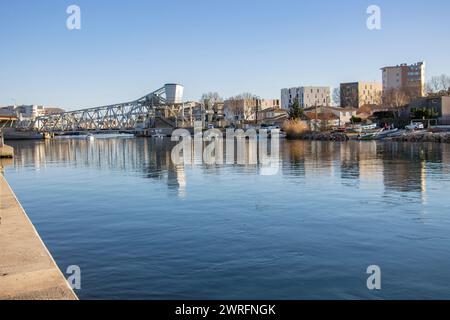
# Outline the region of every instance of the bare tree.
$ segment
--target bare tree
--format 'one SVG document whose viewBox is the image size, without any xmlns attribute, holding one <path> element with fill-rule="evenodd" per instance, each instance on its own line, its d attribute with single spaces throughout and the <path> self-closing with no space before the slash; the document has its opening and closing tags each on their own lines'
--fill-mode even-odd
<svg viewBox="0 0 450 320">
<path fill-rule="evenodd" d="M 432 94 L 444 92 L 448 92 L 450 89 L 450 77 L 447 75 L 443 74 L 439 76 L 433 76 L 428 83 L 427 82 L 426 89 L 428 94 Z"/>
<path fill-rule="evenodd" d="M 408 95 L 405 91 L 401 90 L 397 90 L 393 89 L 394 90 L 390 90 L 383 95 L 383 103 L 382 103 L 384 107 L 390 109 L 394 114 L 394 115 L 398 116 L 402 110 L 403 109 L 410 103 L 412 99 L 410 95 Z"/>
<path fill-rule="evenodd" d="M 337 87 L 333 89 L 333 91 L 332 98 L 335 105 L 340 106 L 341 106 L 341 94 L 340 87 Z"/>
<path fill-rule="evenodd" d="M 255 95 L 251 93 L 245 92 L 230 98 L 227 101 L 228 112 L 243 119 L 247 120 L 253 116 L 257 111 L 259 98 Z"/>
<path fill-rule="evenodd" d="M 237 100 L 251 100 L 259 98 L 254 94 L 247 92 L 245 92 L 235 96 L 234 98 Z"/>
<path fill-rule="evenodd" d="M 209 92 L 203 94 L 200 100 L 200 102 L 204 104 L 207 109 L 211 109 L 217 104 L 215 103 L 223 102 L 223 100 L 219 93 L 215 92 Z"/>
<path fill-rule="evenodd" d="M 438 78 L 441 80 L 439 80 L 442 92 L 443 91 L 449 91 L 450 89 L 450 77 L 447 75 L 443 74 Z"/>
<path fill-rule="evenodd" d="M 225 101 L 225 112 L 229 115 L 234 117 L 238 116 L 239 117 L 243 112 L 243 107 L 242 102 L 235 98 L 235 97 L 231 97 Z"/>
</svg>

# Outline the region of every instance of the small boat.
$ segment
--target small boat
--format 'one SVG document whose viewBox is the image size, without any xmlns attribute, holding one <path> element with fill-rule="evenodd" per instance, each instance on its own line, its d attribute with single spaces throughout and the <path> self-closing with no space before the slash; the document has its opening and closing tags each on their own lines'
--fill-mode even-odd
<svg viewBox="0 0 450 320">
<path fill-rule="evenodd" d="M 155 133 L 150 136 L 153 138 L 157 138 L 161 139 L 166 137 L 166 135 L 161 132 L 163 131 L 159 130 L 155 130 Z"/>
<path fill-rule="evenodd" d="M 374 132 L 373 132 L 362 134 L 358 136 L 358 140 L 374 140 L 377 136 L 379 134 L 384 130 L 382 129 Z"/>
<path fill-rule="evenodd" d="M 63 139 L 87 139 L 88 136 L 86 135 L 76 134 L 74 135 L 58 135 L 54 136 L 54 139 L 60 140 Z"/>
<path fill-rule="evenodd" d="M 398 129 L 396 128 L 394 129 L 389 129 L 383 130 L 377 134 L 376 134 L 375 138 L 377 139 L 381 139 L 392 136 L 393 135 L 398 132 Z"/>
<path fill-rule="evenodd" d="M 389 134 L 386 138 L 386 139 L 390 139 L 395 137 L 399 137 L 405 134 L 405 130 L 397 130 L 396 132 Z"/>
<path fill-rule="evenodd" d="M 118 133 L 90 133 L 85 137 L 89 140 L 100 139 L 107 139 L 126 138 L 134 138 L 135 136 L 134 134 Z"/>
<path fill-rule="evenodd" d="M 287 135 L 284 131 L 279 131 L 281 130 L 277 129 L 278 131 L 278 138 L 280 139 L 284 139 L 288 136 Z M 267 132 L 267 138 L 270 139 L 272 138 L 272 130 L 271 130 Z M 259 138 L 259 135 L 258 136 Z"/>
<path fill-rule="evenodd" d="M 347 130 L 351 132 L 362 133 L 367 133 L 367 131 L 371 131 L 377 129 L 377 124 L 372 124 L 368 125 L 356 125 L 351 128 L 350 128 Z"/>
<path fill-rule="evenodd" d="M 394 129 L 383 129 L 373 132 L 362 135 L 361 135 L 357 138 L 360 140 L 379 140 L 397 135 L 399 131 L 400 130 L 396 128 Z"/>
</svg>

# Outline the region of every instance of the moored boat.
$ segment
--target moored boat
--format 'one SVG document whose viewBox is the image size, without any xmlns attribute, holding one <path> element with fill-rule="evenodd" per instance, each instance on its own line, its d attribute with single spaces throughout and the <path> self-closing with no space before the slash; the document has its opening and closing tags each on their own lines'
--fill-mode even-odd
<svg viewBox="0 0 450 320">
<path fill-rule="evenodd" d="M 6 140 L 39 140 L 44 139 L 44 135 L 43 134 L 36 131 L 26 130 L 21 130 L 14 128 L 2 128 L 5 141 Z"/>
</svg>

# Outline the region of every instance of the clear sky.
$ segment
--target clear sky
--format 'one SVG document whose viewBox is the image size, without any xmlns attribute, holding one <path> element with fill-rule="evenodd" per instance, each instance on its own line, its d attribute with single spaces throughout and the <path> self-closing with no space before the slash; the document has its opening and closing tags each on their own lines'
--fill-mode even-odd
<svg viewBox="0 0 450 320">
<path fill-rule="evenodd" d="M 198 100 L 203 92 L 217 91 L 225 98 L 243 92 L 251 92 L 265 98 L 279 98 L 281 88 L 302 85 L 324 85 L 334 87 L 341 82 L 381 80 L 381 66 L 425 60 L 427 64 L 427 77 L 450 72 L 449 54 L 450 50 L 450 0 L 411 1 L 401 0 L 320 0 L 279 0 L 275 1 L 253 0 L 173 0 L 169 1 L 125 0 L 0 0 L 0 105 L 21 104 L 39 104 L 59 106 L 71 109 L 116 103 L 132 100 L 161 87 L 165 82 L 176 82 L 185 85 L 185 99 Z M 381 7 L 382 30 L 372 32 L 366 27 L 367 7 L 373 3 Z M 67 7 L 76 3 L 81 9 L 81 30 L 66 29 Z"/>
</svg>

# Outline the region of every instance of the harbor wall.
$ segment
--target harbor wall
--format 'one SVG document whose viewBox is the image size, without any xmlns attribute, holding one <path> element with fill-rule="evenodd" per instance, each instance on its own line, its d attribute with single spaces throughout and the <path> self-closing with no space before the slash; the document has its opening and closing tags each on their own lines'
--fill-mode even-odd
<svg viewBox="0 0 450 320">
<path fill-rule="evenodd" d="M 3 175 L 0 173 L 0 242 L 1 246 L 0 255 L 0 300 L 78 300 L 77 296 L 71 288 L 46 247 Z"/>
</svg>

